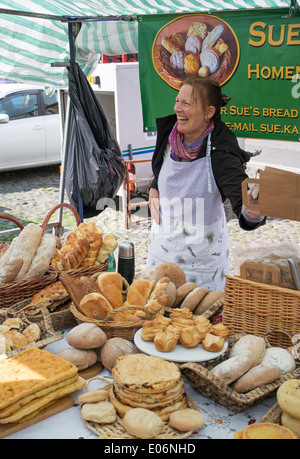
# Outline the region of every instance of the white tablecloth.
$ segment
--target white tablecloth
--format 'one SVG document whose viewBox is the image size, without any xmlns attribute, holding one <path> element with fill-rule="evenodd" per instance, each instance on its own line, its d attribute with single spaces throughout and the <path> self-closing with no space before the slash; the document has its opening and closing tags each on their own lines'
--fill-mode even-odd
<svg viewBox="0 0 300 459">
<path fill-rule="evenodd" d="M 185 388 L 186 392 L 198 405 L 205 419 L 205 424 L 203 428 L 191 436 L 189 440 L 204 439 L 232 439 L 235 432 L 243 429 L 249 424 L 260 420 L 276 402 L 276 395 L 268 399 L 259 404 L 240 413 L 236 413 L 222 406 L 194 391 L 188 381 L 185 379 Z M 80 407 L 78 404 L 64 411 L 11 435 L 5 438 L 10 439 L 96 439 L 99 438 L 85 426 L 80 414 Z M 63 339 L 47 346 L 46 349 L 54 354 L 60 350 L 69 347 L 65 337 Z M 107 379 L 107 383 L 112 382 L 112 374 L 105 368 L 99 375 L 95 376 Z M 105 385 L 105 381 L 94 380 L 90 383 L 89 390 L 94 390 Z M 72 396 L 77 403 L 78 395 L 85 392 L 85 387 L 79 391 L 73 393 Z"/>
</svg>

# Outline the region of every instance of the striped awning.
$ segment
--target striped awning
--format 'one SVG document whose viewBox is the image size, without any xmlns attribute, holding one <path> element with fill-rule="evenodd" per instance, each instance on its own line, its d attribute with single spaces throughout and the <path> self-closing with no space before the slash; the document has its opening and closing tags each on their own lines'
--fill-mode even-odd
<svg viewBox="0 0 300 459">
<path fill-rule="evenodd" d="M 151 0 L 145 1 L 135 0 L 53 0 L 0 0 L 0 76 L 22 82 L 37 83 L 58 88 L 66 87 L 68 83 L 67 76 L 67 71 L 64 65 L 70 61 L 69 23 L 77 22 L 78 26 L 73 27 L 76 60 L 87 76 L 92 73 L 99 59 L 99 54 L 114 55 L 133 53 L 138 52 L 138 18 L 145 15 L 192 13 L 259 9 L 264 8 L 290 8 L 292 2 L 294 9 L 300 8 L 300 0 Z"/>
</svg>

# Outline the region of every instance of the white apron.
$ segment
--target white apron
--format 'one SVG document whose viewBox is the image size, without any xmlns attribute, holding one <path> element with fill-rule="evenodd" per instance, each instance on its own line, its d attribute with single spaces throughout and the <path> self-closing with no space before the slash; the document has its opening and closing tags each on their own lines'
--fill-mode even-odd
<svg viewBox="0 0 300 459">
<path fill-rule="evenodd" d="M 169 151 L 163 163 L 158 180 L 158 184 L 160 204 L 160 226 L 153 221 L 148 252 L 147 266 L 157 265 L 166 262 L 172 262 L 178 264 L 184 271 L 188 282 L 196 282 L 199 287 L 203 287 L 209 290 L 225 290 L 225 274 L 229 274 L 229 249 L 227 223 L 221 195 L 218 189 L 213 175 L 211 163 L 211 142 L 209 134 L 207 145 L 206 156 L 191 162 L 181 162 L 172 160 Z"/>
</svg>

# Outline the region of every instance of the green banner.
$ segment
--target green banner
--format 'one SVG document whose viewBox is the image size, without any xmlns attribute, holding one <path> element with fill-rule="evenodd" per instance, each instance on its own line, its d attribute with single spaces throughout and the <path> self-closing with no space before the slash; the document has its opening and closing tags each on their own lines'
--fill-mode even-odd
<svg viewBox="0 0 300 459">
<path fill-rule="evenodd" d="M 218 81 L 222 88 L 222 92 L 232 98 L 227 106 L 223 108 L 222 118 L 238 137 L 296 141 L 300 141 L 300 14 L 289 17 L 286 9 L 225 12 L 219 14 L 167 15 L 142 16 L 139 25 L 139 47 L 140 79 L 144 127 L 144 131 L 156 131 L 156 118 L 173 113 L 176 95 L 181 83 L 190 74 L 206 75 Z"/>
</svg>

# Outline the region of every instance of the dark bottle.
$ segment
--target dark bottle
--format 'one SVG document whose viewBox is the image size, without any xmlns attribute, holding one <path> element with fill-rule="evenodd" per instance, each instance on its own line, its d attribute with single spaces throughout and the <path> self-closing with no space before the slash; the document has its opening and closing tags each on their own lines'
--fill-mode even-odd
<svg viewBox="0 0 300 459">
<path fill-rule="evenodd" d="M 118 273 L 122 275 L 127 281 L 129 285 L 132 283 L 135 273 L 135 263 L 134 244 L 128 241 L 124 241 L 119 244 L 118 267 Z"/>
</svg>

